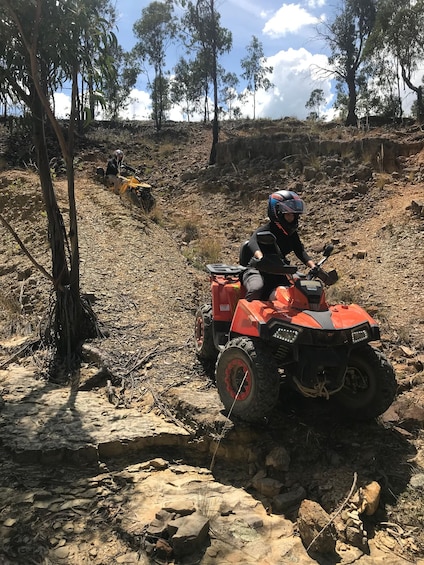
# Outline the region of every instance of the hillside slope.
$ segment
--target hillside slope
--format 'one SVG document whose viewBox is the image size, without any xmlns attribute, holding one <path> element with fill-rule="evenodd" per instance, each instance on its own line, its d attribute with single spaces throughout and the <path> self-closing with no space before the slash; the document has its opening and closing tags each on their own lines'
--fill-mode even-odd
<svg viewBox="0 0 424 565">
<path fill-rule="evenodd" d="M 333 242 L 336 250 L 330 261 L 341 277 L 329 294 L 331 301 L 358 302 L 382 324 L 382 348 L 395 366 L 399 387 L 399 397 L 380 423 L 359 424 L 334 420 L 321 404 L 285 397 L 266 427 L 257 429 L 240 424 L 231 428 L 236 438 L 221 451 L 213 475 L 218 482 L 251 492 L 266 508 L 267 499 L 251 486 L 252 475 L 265 468 L 265 454 L 280 445 L 290 452 L 290 470 L 284 474 L 284 488 L 290 492 L 299 485 L 330 513 L 337 509 L 348 492 L 355 472 L 361 484 L 377 480 L 384 488 L 379 513 L 367 520 L 373 561 L 355 554 L 358 563 L 378 563 L 389 552 L 394 564 L 423 557 L 421 482 L 411 478 L 424 476 L 423 412 L 424 314 L 422 296 L 424 225 L 424 165 L 419 130 L 401 131 L 355 132 L 341 128 L 309 131 L 306 137 L 332 141 L 332 153 L 310 153 L 304 136 L 297 144 L 304 152 L 259 156 L 257 146 L 273 143 L 274 136 L 298 139 L 304 125 L 283 122 L 227 125 L 221 131 L 223 163 L 207 167 L 212 132 L 208 126 L 173 124 L 157 136 L 147 124 L 115 131 L 103 127 L 89 134 L 78 154 L 76 188 L 81 254 L 81 290 L 89 297 L 107 337 L 89 343 L 77 386 L 111 401 L 119 409 L 137 409 L 142 415 L 155 414 L 184 427 L 193 437 L 203 464 L 211 466 L 210 451 L 213 439 L 221 436 L 225 422 L 209 369 L 196 361 L 193 348 L 193 315 L 198 304 L 208 301 L 208 280 L 203 264 L 210 262 L 237 263 L 239 245 L 265 219 L 267 198 L 274 189 L 286 188 L 297 191 L 307 203 L 308 213 L 302 218 L 300 232 L 307 248 L 318 259 L 324 243 Z M 0 377 L 0 391 L 6 405 L 12 404 L 9 372 L 35 366 L 38 379 L 44 380 L 48 350 L 18 356 L 20 346 L 38 335 L 50 302 L 51 288 L 20 251 L 11 236 L 4 230 L 0 239 Z M 36 259 L 48 269 L 49 251 L 36 173 L 28 170 L 4 170 L 0 179 L 0 209 Z M 158 207 L 148 216 L 104 187 L 95 174 L 96 167 L 103 166 L 110 152 L 118 147 L 124 150 L 128 164 L 145 164 L 145 179 L 152 184 Z M 95 542 L 97 549 L 84 563 L 107 563 L 107 548 L 116 555 L 135 545 L 119 532 L 118 522 L 103 520 L 102 525 L 113 540 L 100 552 L 101 538 Z M 9 464 L 3 471 L 3 489 L 26 491 L 25 468 Z M 390 155 L 390 162 L 381 162 L 381 139 L 406 141 L 404 155 Z M 349 150 L 349 140 L 375 136 L 378 142 L 361 155 Z M 20 530 L 1 550 L 12 562 L 24 535 Z M 60 175 L 55 182 L 66 223 L 66 183 Z M 186 445 L 174 460 L 195 458 Z M 56 514 L 50 513 L 47 521 L 53 538 Z M 58 390 L 75 390 L 75 383 L 57 383 Z M 43 470 L 31 468 L 40 489 Z M 123 470 L 130 460 L 108 465 Z M 135 451 L 131 463 L 146 456 Z M 5 443 L 7 456 L 17 454 Z M 12 517 L 24 524 L 28 516 Z"/>
</svg>

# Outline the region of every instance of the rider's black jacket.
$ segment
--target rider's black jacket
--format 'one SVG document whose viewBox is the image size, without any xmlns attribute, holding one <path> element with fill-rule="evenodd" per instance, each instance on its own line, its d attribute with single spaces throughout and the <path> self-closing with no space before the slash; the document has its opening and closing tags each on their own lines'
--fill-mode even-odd
<svg viewBox="0 0 424 565">
<path fill-rule="evenodd" d="M 312 259 L 306 252 L 298 234 L 297 231 L 290 235 L 286 235 L 282 230 L 278 228 L 274 222 L 269 221 L 268 223 L 261 226 L 251 236 L 248 243 L 248 247 L 253 257 L 256 250 L 261 250 L 264 255 L 269 254 L 275 254 L 275 247 L 272 245 L 259 245 L 257 237 L 257 232 L 271 231 L 276 238 L 276 242 L 284 258 L 285 258 L 288 253 L 294 252 L 298 259 L 305 264 Z"/>
<path fill-rule="evenodd" d="M 107 161 L 106 175 L 118 175 L 119 171 L 119 166 L 116 157 L 112 157 Z"/>
</svg>

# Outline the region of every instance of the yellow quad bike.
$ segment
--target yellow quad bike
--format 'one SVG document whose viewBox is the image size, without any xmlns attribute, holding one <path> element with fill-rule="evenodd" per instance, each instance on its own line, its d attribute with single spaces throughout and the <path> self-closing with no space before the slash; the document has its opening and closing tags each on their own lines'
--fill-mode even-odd
<svg viewBox="0 0 424 565">
<path fill-rule="evenodd" d="M 153 209 L 156 203 L 156 200 L 152 193 L 152 188 L 150 184 L 141 181 L 138 175 L 139 175 L 141 171 L 127 165 L 123 165 L 122 167 L 125 171 L 131 173 L 127 176 L 123 174 L 119 176 L 121 183 L 119 190 L 119 196 L 126 197 L 134 204 L 138 207 L 142 208 L 144 211 L 149 212 Z"/>
<path fill-rule="evenodd" d="M 119 194 L 120 197 L 126 198 L 132 203 L 146 212 L 150 212 L 156 205 L 156 200 L 152 192 L 152 188 L 150 184 L 141 181 L 140 176 L 142 173 L 141 169 L 136 169 L 128 165 L 123 164 L 122 167 L 124 173 L 117 176 L 121 183 L 118 189 L 115 184 L 115 186 L 110 187 L 114 193 Z M 96 169 L 97 178 L 101 177 L 103 183 L 106 180 L 105 172 L 101 167 Z"/>
</svg>

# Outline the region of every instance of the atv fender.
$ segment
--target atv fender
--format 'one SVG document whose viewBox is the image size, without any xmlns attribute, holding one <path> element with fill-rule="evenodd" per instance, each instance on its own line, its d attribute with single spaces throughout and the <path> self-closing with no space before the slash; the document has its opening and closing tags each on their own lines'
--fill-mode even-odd
<svg viewBox="0 0 424 565">
<path fill-rule="evenodd" d="M 344 305 L 344 303 L 329 307 L 332 314 L 332 319 L 335 329 L 345 329 L 354 327 L 367 322 L 371 328 L 378 333 L 378 324 L 363 308 L 356 304 Z"/>
<path fill-rule="evenodd" d="M 266 321 L 265 310 L 269 308 L 269 302 L 257 300 L 251 301 L 250 302 L 244 299 L 240 299 L 237 304 L 232 321 L 230 332 L 248 336 L 251 337 L 260 337 L 266 329 Z"/>
</svg>

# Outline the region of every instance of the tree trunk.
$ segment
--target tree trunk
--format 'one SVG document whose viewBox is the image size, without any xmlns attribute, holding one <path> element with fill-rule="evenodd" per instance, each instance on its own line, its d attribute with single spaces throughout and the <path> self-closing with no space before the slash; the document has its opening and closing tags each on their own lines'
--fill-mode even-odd
<svg viewBox="0 0 424 565">
<path fill-rule="evenodd" d="M 424 107 L 422 86 L 416 86 L 412 83 L 406 70 L 402 64 L 401 71 L 402 77 L 405 83 L 412 91 L 416 93 L 417 99 L 417 120 L 420 124 L 424 123 Z"/>
<path fill-rule="evenodd" d="M 90 112 L 90 120 L 94 120 L 95 118 L 95 103 L 94 90 L 92 78 L 90 76 L 89 89 L 89 98 L 90 104 L 89 102 Z"/>
<path fill-rule="evenodd" d="M 63 218 L 58 206 L 51 178 L 45 131 L 45 114 L 41 103 L 36 95 L 32 110 L 34 118 L 34 143 L 37 155 L 37 161 L 42 192 L 48 220 L 48 234 L 52 255 L 52 274 L 54 281 L 56 296 L 54 315 L 47 333 L 46 338 L 54 343 L 56 350 L 56 359 L 67 374 L 72 371 L 79 358 L 81 342 L 88 337 L 94 337 L 96 327 L 94 313 L 92 318 L 88 308 L 81 300 L 79 285 L 79 259 L 75 201 L 74 197 L 73 168 L 68 175 L 68 182 L 71 181 L 69 192 L 70 216 L 70 234 L 71 248 L 69 249 Z M 68 267 L 67 252 L 71 255 L 71 272 Z"/>
<path fill-rule="evenodd" d="M 417 115 L 419 123 L 422 124 L 424 123 L 424 111 L 423 94 L 423 90 L 421 85 L 417 89 Z"/>
<path fill-rule="evenodd" d="M 212 76 L 213 80 L 214 100 L 214 108 L 213 131 L 213 139 L 212 146 L 208 163 L 212 165 L 216 163 L 216 148 L 219 138 L 219 127 L 218 114 L 219 110 L 218 105 L 218 92 L 217 59 L 216 36 L 215 39 L 212 51 Z M 213 0 L 212 0 L 211 5 L 212 28 L 216 34 L 216 24 L 215 17 L 214 4 Z"/>
<path fill-rule="evenodd" d="M 357 127 L 358 123 L 356 112 L 356 106 L 357 94 L 356 90 L 355 75 L 353 71 L 352 73 L 348 73 L 346 80 L 348 88 L 348 110 L 347 117 L 345 123 L 346 126 L 353 126 Z"/>
</svg>

